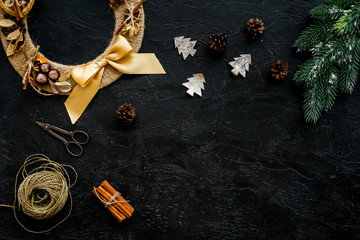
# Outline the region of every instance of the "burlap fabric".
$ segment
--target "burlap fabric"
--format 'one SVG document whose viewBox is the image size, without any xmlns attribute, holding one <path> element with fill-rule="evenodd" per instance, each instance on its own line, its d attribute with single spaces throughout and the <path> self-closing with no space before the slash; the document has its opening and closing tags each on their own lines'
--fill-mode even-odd
<svg viewBox="0 0 360 240">
<path fill-rule="evenodd" d="M 141 28 L 139 34 L 134 36 L 130 38 L 126 35 L 125 36 L 128 40 L 134 49 L 135 54 L 140 50 L 144 34 L 145 22 L 145 16 L 143 7 L 141 7 L 142 15 L 138 22 Z M 26 70 L 26 60 L 24 54 L 20 52 L 8 58 L 14 69 L 18 72 L 21 77 L 19 80 L 20 82 Z M 122 74 L 114 69 L 108 64 L 105 69 L 100 87 L 103 88 L 109 85 L 117 80 Z M 122 5 L 114 10 L 114 16 L 116 23 L 114 32 L 124 19 L 126 4 L 122 4 Z M 32 56 L 36 52 L 36 47 L 32 41 L 28 30 L 25 34 L 25 50 L 28 56 Z M 58 63 L 54 62 L 49 59 L 49 63 L 53 66 L 51 67 L 58 69 L 62 73 L 69 71 L 78 66 L 65 65 Z M 102 60 L 106 54 L 113 45 L 116 38 L 115 34 L 109 45 L 104 52 L 95 59 L 90 62 Z M 3 33 L 0 31 L 1 40 L 4 48 L 5 52 L 9 43 Z M 41 88 L 47 92 L 51 92 L 50 86 L 46 86 Z M 127 0 L 128 3 L 136 5 L 138 1 L 136 0 Z M 28 28 L 28 23 L 26 17 L 24 20 L 27 30 Z M 2 17 L 5 12 L 0 7 L 0 13 Z M 71 79 L 70 81 L 73 86 L 77 84 Z M 40 49 L 39 55 L 46 57 L 42 54 Z"/>
</svg>

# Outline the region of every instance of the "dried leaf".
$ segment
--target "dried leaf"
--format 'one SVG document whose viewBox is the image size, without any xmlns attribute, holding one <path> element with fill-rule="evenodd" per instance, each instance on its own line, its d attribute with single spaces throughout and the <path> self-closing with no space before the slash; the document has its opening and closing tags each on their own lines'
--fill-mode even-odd
<svg viewBox="0 0 360 240">
<path fill-rule="evenodd" d="M 15 50 L 16 50 L 20 51 L 24 46 L 25 45 L 23 39 L 24 41 L 23 33 L 21 33 L 17 39 L 15 43 Z"/>
<path fill-rule="evenodd" d="M 62 93 L 67 93 L 71 91 L 72 90 L 72 86 L 71 83 L 70 83 L 66 81 L 62 82 L 57 82 L 54 84 L 57 90 Z"/>
<path fill-rule="evenodd" d="M 12 27 L 12 26 L 16 24 L 15 22 L 9 19 L 1 19 L 0 22 L 0 26 L 6 28 Z"/>
<path fill-rule="evenodd" d="M 59 92 L 60 91 L 56 88 L 55 83 L 54 83 L 51 81 L 49 81 L 49 84 L 51 89 L 53 93 L 58 94 Z"/>
<path fill-rule="evenodd" d="M 134 26 L 135 34 L 137 35 L 140 31 L 140 25 L 137 23 L 135 23 Z"/>
<path fill-rule="evenodd" d="M 22 42 L 24 40 L 24 36 L 22 32 L 21 32 L 18 38 L 17 37 L 17 42 Z"/>
<path fill-rule="evenodd" d="M 68 71 L 62 74 L 61 75 L 59 79 L 58 78 L 57 82 L 63 82 L 69 80 L 71 77 L 70 71 Z"/>
<path fill-rule="evenodd" d="M 7 38 L 8 41 L 12 41 L 18 39 L 21 33 L 20 29 L 19 28 L 15 30 L 8 35 Z"/>
<path fill-rule="evenodd" d="M 21 43 L 20 41 L 16 47 L 17 51 L 19 51 L 19 52 L 23 50 L 21 49 L 23 49 L 25 45 L 23 41 L 21 41 Z"/>
<path fill-rule="evenodd" d="M 6 51 L 7 56 L 9 57 L 13 55 L 15 53 L 16 49 L 15 45 L 11 43 L 9 43 L 9 44 Z"/>
<path fill-rule="evenodd" d="M 20 42 L 16 47 L 17 47 L 16 50 L 16 52 L 18 52 L 22 51 L 25 45 L 24 42 Z"/>
</svg>

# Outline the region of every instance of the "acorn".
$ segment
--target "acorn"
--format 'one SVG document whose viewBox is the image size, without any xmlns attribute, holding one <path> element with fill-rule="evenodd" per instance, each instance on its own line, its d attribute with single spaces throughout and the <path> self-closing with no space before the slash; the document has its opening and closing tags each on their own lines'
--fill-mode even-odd
<svg viewBox="0 0 360 240">
<path fill-rule="evenodd" d="M 38 85 L 42 86 L 47 84 L 48 83 L 48 79 L 46 75 L 42 73 L 39 73 L 36 78 L 35 80 Z"/>
<path fill-rule="evenodd" d="M 48 74 L 49 81 L 50 80 L 52 81 L 55 82 L 60 78 L 60 74 L 59 70 L 55 69 L 51 69 Z"/>
<path fill-rule="evenodd" d="M 40 65 L 40 69 L 42 73 L 48 74 L 51 69 L 51 67 L 49 63 L 43 63 Z"/>
</svg>

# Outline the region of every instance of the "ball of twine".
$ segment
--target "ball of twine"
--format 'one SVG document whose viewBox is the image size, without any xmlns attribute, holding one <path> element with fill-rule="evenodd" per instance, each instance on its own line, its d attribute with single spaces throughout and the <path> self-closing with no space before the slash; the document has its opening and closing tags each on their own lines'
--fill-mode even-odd
<svg viewBox="0 0 360 240">
<path fill-rule="evenodd" d="M 51 160 L 43 154 L 36 154 L 28 157 L 16 175 L 15 186 L 15 200 L 13 206 L 13 210 L 15 218 L 20 225 L 27 231 L 33 233 L 44 233 L 48 232 L 56 227 L 66 220 L 70 216 L 72 209 L 72 199 L 70 189 L 73 187 L 77 180 L 77 174 L 74 168 L 68 165 L 61 165 Z M 50 218 L 61 211 L 69 198 L 70 202 L 70 208 L 68 213 L 65 218 L 49 229 L 42 231 L 34 231 L 27 228 L 18 220 L 16 206 L 25 214 L 35 219 L 41 220 Z M 65 168 L 70 168 L 75 174 L 75 179 L 72 183 L 68 173 Z M 17 190 L 20 174 L 23 180 Z"/>
<path fill-rule="evenodd" d="M 68 198 L 69 187 L 68 186 L 66 180 L 61 172 L 43 171 L 36 173 L 30 175 L 23 181 L 19 187 L 18 192 L 18 200 L 22 210 L 25 214 L 36 219 L 46 219 L 50 218 L 59 212 L 64 206 Z"/>
</svg>

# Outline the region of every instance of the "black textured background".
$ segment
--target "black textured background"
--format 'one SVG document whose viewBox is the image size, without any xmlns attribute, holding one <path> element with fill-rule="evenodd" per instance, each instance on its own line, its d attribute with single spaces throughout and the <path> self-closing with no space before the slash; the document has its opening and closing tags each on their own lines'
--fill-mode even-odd
<svg viewBox="0 0 360 240">
<path fill-rule="evenodd" d="M 45 235 L 32 235 L 22 230 L 15 221 L 10 209 L 0 208 L 0 239 L 224 239 L 359 239 L 360 189 L 359 141 L 360 91 L 356 90 L 353 95 L 341 96 L 332 111 L 322 117 L 316 126 L 303 123 L 301 89 L 293 85 L 290 80 L 297 66 L 305 60 L 290 47 L 309 22 L 308 10 L 324 2 L 320 0 L 181 0 L 149 0 L 145 3 L 146 17 L 146 32 L 141 52 L 155 52 L 166 70 L 168 75 L 125 76 L 98 94 L 76 125 L 72 126 L 63 105 L 65 97 L 43 98 L 30 89 L 23 92 L 20 78 L 10 65 L 4 53 L 0 54 L 1 83 L 0 88 L 1 117 L 0 154 L 0 202 L 10 204 L 13 200 L 13 184 L 17 170 L 28 155 L 41 152 L 58 162 L 75 166 L 80 180 L 72 190 L 74 204 L 72 216 L 58 228 Z M 106 0 L 36 0 L 36 5 L 29 16 L 30 32 L 35 42 L 40 45 L 43 53 L 53 60 L 69 64 L 85 62 L 94 58 L 103 51 L 108 44 L 114 27 L 114 22 Z M 119 224 L 90 193 L 92 187 L 100 184 L 106 178 L 135 206 L 135 213 L 131 219 Z M 91 135 L 91 142 L 86 146 L 84 155 L 77 159 L 69 156 L 61 143 L 46 133 L 35 124 L 36 119 L 68 129 L 83 129 Z M 230 44 L 224 56 L 217 60 L 209 58 L 206 47 L 207 35 L 216 32 L 223 32 L 229 35 Z M 252 53 L 253 65 L 246 79 L 232 77 L 228 62 L 243 53 Z M 196 56 L 184 62 L 174 48 L 173 37 L 183 35 L 198 40 Z M 114 114 L 115 109 L 127 101 L 137 108 L 137 120 L 130 129 L 125 129 L 117 124 Z M 290 62 L 291 77 L 276 85 L 268 81 L 268 71 L 273 61 L 280 59 Z M 181 84 L 194 73 L 204 73 L 207 82 L 202 98 L 187 96 L 186 90 Z M 259 17 L 265 22 L 266 30 L 262 38 L 254 42 L 247 41 L 242 33 L 245 24 L 250 17 Z M 24 219 L 26 223 L 35 228 L 46 224 Z"/>
</svg>

